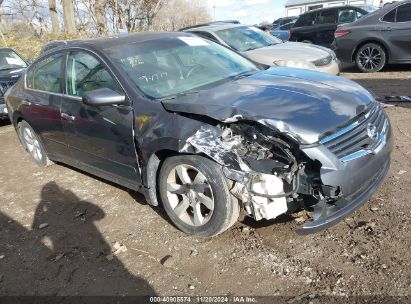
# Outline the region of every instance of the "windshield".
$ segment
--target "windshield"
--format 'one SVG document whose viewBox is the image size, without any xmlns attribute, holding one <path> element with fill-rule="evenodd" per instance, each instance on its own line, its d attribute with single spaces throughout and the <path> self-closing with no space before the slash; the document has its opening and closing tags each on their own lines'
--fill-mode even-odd
<svg viewBox="0 0 411 304">
<path fill-rule="evenodd" d="M 27 65 L 22 58 L 13 51 L 11 50 L 0 50 L 0 70 L 5 70 L 21 68 L 25 68 L 28 66 Z"/>
<path fill-rule="evenodd" d="M 146 95 L 155 99 L 159 99 L 209 88 L 225 82 L 259 70 L 253 63 L 232 51 L 213 42 L 198 37 L 188 36 L 177 37 L 157 39 L 124 45 L 115 46 L 105 50 L 109 57 L 123 69 L 137 87 Z"/>
<path fill-rule="evenodd" d="M 243 52 L 255 49 L 277 44 L 282 43 L 280 39 L 276 38 L 269 34 L 254 27 L 234 27 L 229 29 L 217 31 L 216 34 L 226 43 L 232 48 L 238 51 Z"/>
</svg>

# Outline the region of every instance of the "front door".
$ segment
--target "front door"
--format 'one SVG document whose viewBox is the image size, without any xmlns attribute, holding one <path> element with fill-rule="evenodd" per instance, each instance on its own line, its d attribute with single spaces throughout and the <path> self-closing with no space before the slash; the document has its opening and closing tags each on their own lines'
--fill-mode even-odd
<svg viewBox="0 0 411 304">
<path fill-rule="evenodd" d="M 110 105 L 100 106 L 85 105 L 82 101 L 82 97 L 85 92 L 101 88 L 108 88 L 124 94 L 123 90 L 119 84 L 114 78 L 105 64 L 93 54 L 86 51 L 72 51 L 67 54 L 65 93 L 62 98 L 61 117 L 70 151 L 72 155 L 85 170 L 129 187 L 140 184 L 140 173 L 138 167 L 133 135 L 133 111 L 131 106 Z"/>
</svg>

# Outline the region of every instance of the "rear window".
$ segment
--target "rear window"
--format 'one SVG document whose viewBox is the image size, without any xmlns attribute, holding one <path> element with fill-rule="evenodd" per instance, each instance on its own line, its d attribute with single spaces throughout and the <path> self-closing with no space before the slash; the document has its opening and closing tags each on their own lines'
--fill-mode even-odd
<svg viewBox="0 0 411 304">
<path fill-rule="evenodd" d="M 396 15 L 396 11 L 398 10 L 395 9 L 393 10 L 384 16 L 383 21 L 388 22 L 395 22 Z"/>
<path fill-rule="evenodd" d="M 409 4 L 405 4 L 398 7 L 397 10 L 396 22 L 410 22 L 411 20 L 411 3 L 407 3 Z"/>
<path fill-rule="evenodd" d="M 308 13 L 300 16 L 300 17 L 295 24 L 295 28 L 296 27 L 310 26 L 314 24 L 316 13 Z"/>
</svg>

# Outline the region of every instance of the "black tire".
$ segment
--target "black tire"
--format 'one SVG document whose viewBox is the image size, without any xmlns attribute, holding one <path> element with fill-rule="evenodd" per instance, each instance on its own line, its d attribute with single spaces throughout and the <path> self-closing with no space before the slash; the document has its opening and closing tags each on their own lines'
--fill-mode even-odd
<svg viewBox="0 0 411 304">
<path fill-rule="evenodd" d="M 23 146 L 33 159 L 39 167 L 45 167 L 54 163 L 49 160 L 46 151 L 39 137 L 30 125 L 26 121 L 22 121 L 18 124 L 18 128 L 17 132 L 20 140 Z"/>
<path fill-rule="evenodd" d="M 376 43 L 366 43 L 359 48 L 355 55 L 355 62 L 357 67 L 361 72 L 368 73 L 377 72 L 383 69 L 387 62 L 387 55 L 385 49 L 380 45 Z"/>
<path fill-rule="evenodd" d="M 229 185 L 228 181 L 224 175 L 221 166 L 211 160 L 200 156 L 191 155 L 168 157 L 161 166 L 158 184 L 160 196 L 165 210 L 171 220 L 179 229 L 188 234 L 206 237 L 214 236 L 223 232 L 235 223 L 239 217 L 240 207 L 237 200 L 229 191 Z M 197 193 L 196 185 L 202 185 L 200 188 L 201 202 L 203 196 L 212 197 L 213 203 L 213 208 L 211 212 L 207 206 L 201 203 L 194 198 L 197 194 L 191 194 L 191 198 L 189 193 L 177 194 L 170 191 L 170 187 L 175 172 L 175 183 L 185 184 L 178 190 L 190 192 L 190 189 Z M 184 183 L 177 172 L 179 167 L 187 167 L 186 172 L 192 181 L 192 184 Z M 201 205 L 201 214 L 204 210 L 204 222 L 199 224 L 195 225 L 195 210 L 197 210 L 195 204 Z M 191 205 L 182 207 L 184 200 L 183 196 L 189 199 Z M 196 183 L 197 176 L 201 176 L 206 179 L 202 183 Z M 177 210 L 179 206 L 182 211 L 180 216 L 177 215 Z M 181 190 L 184 186 L 186 190 Z"/>
</svg>

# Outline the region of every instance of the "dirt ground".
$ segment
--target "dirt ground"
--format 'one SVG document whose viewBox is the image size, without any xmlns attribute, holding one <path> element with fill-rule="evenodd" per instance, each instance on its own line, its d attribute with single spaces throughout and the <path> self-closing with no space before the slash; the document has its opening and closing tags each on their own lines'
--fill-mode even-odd
<svg viewBox="0 0 411 304">
<path fill-rule="evenodd" d="M 283 216 L 275 220 L 256 222 L 246 219 L 221 235 L 210 239 L 199 238 L 185 235 L 170 224 L 161 210 L 147 205 L 141 195 L 59 164 L 43 169 L 37 167 L 20 145 L 12 126 L 4 124 L 0 127 L 0 158 L 1 162 L 0 185 L 0 295 L 192 295 L 280 295 L 292 300 L 310 296 L 310 302 L 315 303 L 317 295 L 352 296 L 386 295 L 393 296 L 406 296 L 411 294 L 411 213 L 410 208 L 411 186 L 411 109 L 404 107 L 391 107 L 386 109 L 392 123 L 395 136 L 395 144 L 390 172 L 382 186 L 365 205 L 344 221 L 326 231 L 306 236 L 299 236 L 294 232 L 300 225 L 293 216 Z M 375 90 L 378 94 L 411 95 L 411 72 L 387 72 L 376 75 L 360 74 L 348 71 L 346 75 Z M 397 81 L 404 84 L 397 88 Z"/>
</svg>

